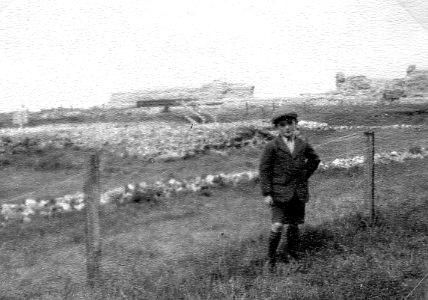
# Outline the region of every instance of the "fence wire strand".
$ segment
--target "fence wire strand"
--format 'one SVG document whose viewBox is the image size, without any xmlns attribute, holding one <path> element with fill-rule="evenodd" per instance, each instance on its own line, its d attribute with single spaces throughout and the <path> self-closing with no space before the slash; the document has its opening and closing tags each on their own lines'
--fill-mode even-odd
<svg viewBox="0 0 428 300">
<path fill-rule="evenodd" d="M 428 272 L 418 283 L 406 297 L 404 297 L 404 300 L 408 299 L 419 286 L 428 276 Z"/>
<path fill-rule="evenodd" d="M 345 136 L 336 138 L 320 144 L 315 145 L 314 148 L 318 149 L 319 148 L 326 145 L 331 143 L 343 141 L 351 139 L 357 137 L 361 137 L 360 134 L 361 133 L 354 133 Z"/>
</svg>

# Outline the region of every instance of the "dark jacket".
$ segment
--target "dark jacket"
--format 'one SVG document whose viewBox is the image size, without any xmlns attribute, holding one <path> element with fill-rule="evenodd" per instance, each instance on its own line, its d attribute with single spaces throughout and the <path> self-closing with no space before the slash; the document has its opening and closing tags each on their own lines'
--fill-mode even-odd
<svg viewBox="0 0 428 300">
<path fill-rule="evenodd" d="M 263 196 L 272 196 L 274 202 L 286 202 L 290 200 L 296 192 L 299 200 L 306 203 L 309 199 L 308 186 L 308 179 L 318 167 L 320 160 L 312 147 L 306 142 L 299 138 L 295 138 L 295 144 L 293 154 L 291 154 L 287 146 L 283 141 L 282 137 L 278 136 L 267 144 L 264 150 L 260 161 L 259 170 L 262 193 Z"/>
</svg>

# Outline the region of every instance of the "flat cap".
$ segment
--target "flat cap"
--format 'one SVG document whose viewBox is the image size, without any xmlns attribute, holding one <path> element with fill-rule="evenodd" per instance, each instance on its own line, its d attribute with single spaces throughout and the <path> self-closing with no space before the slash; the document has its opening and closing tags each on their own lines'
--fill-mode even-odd
<svg viewBox="0 0 428 300">
<path fill-rule="evenodd" d="M 297 123 L 297 113 L 293 112 L 288 113 L 282 114 L 277 116 L 272 119 L 272 123 L 276 126 L 279 122 L 284 121 L 291 120 L 295 120 Z"/>
</svg>

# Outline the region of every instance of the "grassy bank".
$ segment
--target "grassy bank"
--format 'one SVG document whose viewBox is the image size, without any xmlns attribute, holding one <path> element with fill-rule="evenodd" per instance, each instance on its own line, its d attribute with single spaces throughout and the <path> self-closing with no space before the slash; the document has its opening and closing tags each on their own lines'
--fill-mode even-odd
<svg viewBox="0 0 428 300">
<path fill-rule="evenodd" d="M 363 206 L 364 184 L 363 169 L 318 171 L 311 179 L 311 199 L 307 207 L 307 223 L 304 227 L 302 248 L 307 253 L 301 261 L 281 266 L 275 275 L 267 274 L 263 266 L 266 252 L 266 240 L 269 230 L 269 211 L 261 202 L 259 186 L 251 184 L 213 189 L 208 195 L 188 194 L 155 203 L 136 204 L 118 208 L 104 207 L 101 213 L 103 255 L 102 264 L 102 288 L 105 299 L 386 299 L 400 299 L 409 294 L 426 273 L 428 224 L 426 219 L 428 187 L 426 183 L 428 160 L 423 159 L 377 167 L 376 188 L 379 215 L 376 228 L 368 228 L 366 217 L 359 213 L 368 210 Z M 85 285 L 84 214 L 70 213 L 45 219 L 36 219 L 28 224 L 13 224 L 0 230 L 0 284 L 0 299 L 72 299 L 89 297 Z M 54 197 L 81 190 L 86 156 L 84 150 L 68 150 L 33 155 L 21 154 L 7 158 L 10 164 L 3 165 L 0 174 L 4 179 L 0 186 L 0 201 L 17 201 L 30 197 Z M 149 163 L 132 158 L 104 157 L 102 161 L 102 187 L 106 189 L 127 183 L 144 181 L 151 182 L 168 177 L 189 178 L 206 174 L 235 172 L 256 168 L 260 153 L 260 148 L 229 149 L 226 153 L 209 153 L 184 160 Z M 425 122 L 424 114 L 413 113 L 420 108 L 392 107 L 388 108 L 356 108 L 340 115 L 342 107 L 328 108 L 296 107 L 303 119 L 315 120 L 340 125 L 360 124 L 379 125 L 403 123 L 398 112 L 376 120 L 377 109 L 388 115 L 387 109 L 408 109 L 412 112 L 407 120 L 409 124 Z M 365 154 L 362 132 L 310 132 L 308 137 L 323 159 Z M 406 150 L 415 145 L 427 146 L 428 135 L 425 127 L 420 130 L 381 130 L 376 133 L 376 151 Z M 221 115 L 225 121 L 240 118 L 243 112 L 230 110 Z M 409 299 L 422 299 L 421 288 L 417 288 Z"/>
<path fill-rule="evenodd" d="M 378 167 L 377 186 L 379 216 L 376 228 L 368 228 L 366 217 L 358 213 L 364 211 L 363 199 L 362 170 L 332 171 L 317 174 L 313 177 L 311 187 L 312 198 L 308 205 L 307 222 L 303 229 L 303 249 L 307 254 L 301 261 L 281 266 L 275 275 L 267 274 L 263 266 L 266 252 L 266 239 L 269 228 L 269 211 L 261 202 L 259 187 L 251 184 L 212 190 L 211 197 L 189 194 L 155 203 L 126 206 L 115 210 L 103 209 L 101 216 L 103 243 L 103 299 L 282 299 L 286 297 L 293 299 L 398 299 L 409 293 L 426 272 L 428 224 L 425 215 L 427 208 L 426 168 L 428 161 L 424 160 Z M 30 224 L 10 226 L 1 230 L 0 261 L 2 265 L 0 299 L 74 299 L 87 296 L 85 287 L 84 214 L 72 213 L 45 220 L 36 220 Z"/>
<path fill-rule="evenodd" d="M 358 214 L 348 216 L 314 227 L 308 226 L 304 227 L 302 236 L 303 242 L 302 247 L 306 252 L 303 259 L 279 266 L 276 274 L 269 274 L 264 266 L 266 246 L 267 242 L 264 234 L 232 244 L 220 251 L 213 251 L 197 258 L 188 258 L 179 262 L 180 268 L 174 270 L 168 269 L 161 270 L 149 277 L 135 270 L 126 275 L 122 273 L 104 278 L 105 297 L 128 299 L 357 299 L 401 299 L 410 294 L 426 273 L 428 256 L 426 252 L 427 243 L 428 223 L 420 218 L 419 210 L 427 210 L 427 201 L 407 206 L 380 211 L 376 227 L 370 228 L 365 225 L 368 220 Z M 426 291 L 423 285 L 413 292 L 410 299 L 425 299 Z M 182 266 L 189 266 L 184 272 Z"/>
</svg>

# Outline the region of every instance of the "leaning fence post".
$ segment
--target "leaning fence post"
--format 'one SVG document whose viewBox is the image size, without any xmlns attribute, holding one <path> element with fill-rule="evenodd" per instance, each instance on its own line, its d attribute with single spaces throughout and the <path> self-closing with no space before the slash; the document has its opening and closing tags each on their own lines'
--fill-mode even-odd
<svg viewBox="0 0 428 300">
<path fill-rule="evenodd" d="M 99 222 L 100 184 L 99 162 L 100 164 L 99 152 L 96 151 L 90 155 L 88 172 L 86 180 L 84 184 L 84 193 L 86 221 L 85 223 L 86 241 L 86 254 L 87 282 L 92 291 L 99 287 L 101 255 L 100 227 Z"/>
<path fill-rule="evenodd" d="M 375 148 L 374 133 L 373 131 L 368 131 L 363 133 L 366 135 L 366 170 L 367 190 L 367 194 L 366 198 L 370 211 L 370 222 L 372 226 L 375 221 L 375 182 L 374 178 L 375 174 L 374 159 Z"/>
</svg>

